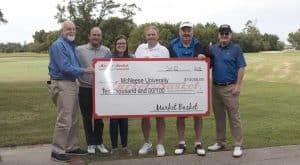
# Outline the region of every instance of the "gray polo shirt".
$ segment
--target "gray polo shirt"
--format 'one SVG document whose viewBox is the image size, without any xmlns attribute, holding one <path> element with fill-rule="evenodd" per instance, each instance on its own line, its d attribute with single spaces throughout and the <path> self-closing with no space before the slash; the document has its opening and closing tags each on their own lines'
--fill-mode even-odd
<svg viewBox="0 0 300 165">
<path fill-rule="evenodd" d="M 79 55 L 81 66 L 81 67 L 85 68 L 90 66 L 92 64 L 92 60 L 95 58 L 103 58 L 107 55 L 110 54 L 110 49 L 105 46 L 101 45 L 98 47 L 94 47 L 89 43 L 87 44 L 81 45 L 77 47 L 78 53 L 79 51 Z M 84 75 L 79 77 L 80 87 L 92 88 L 92 76 L 88 74 L 84 74 Z"/>
</svg>

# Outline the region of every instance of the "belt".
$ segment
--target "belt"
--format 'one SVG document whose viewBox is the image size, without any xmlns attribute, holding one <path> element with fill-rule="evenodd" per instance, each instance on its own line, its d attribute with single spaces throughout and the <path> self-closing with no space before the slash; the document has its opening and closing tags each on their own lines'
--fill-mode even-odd
<svg viewBox="0 0 300 165">
<path fill-rule="evenodd" d="M 50 80 L 61 81 L 68 81 L 75 82 L 75 80 L 66 79 L 62 79 L 50 77 Z"/>
<path fill-rule="evenodd" d="M 233 82 L 227 82 L 221 83 L 213 82 L 214 85 L 221 86 L 227 86 L 233 84 L 235 84 L 236 81 L 231 81 Z"/>
</svg>

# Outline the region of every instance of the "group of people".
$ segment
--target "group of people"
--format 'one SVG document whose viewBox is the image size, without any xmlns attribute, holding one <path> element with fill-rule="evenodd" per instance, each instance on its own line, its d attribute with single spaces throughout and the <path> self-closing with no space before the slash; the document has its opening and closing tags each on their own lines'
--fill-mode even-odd
<svg viewBox="0 0 300 165">
<path fill-rule="evenodd" d="M 212 78 L 212 102 L 214 115 L 216 123 L 216 143 L 207 148 L 211 151 L 218 151 L 224 149 L 226 142 L 226 116 L 228 117 L 231 131 L 234 142 L 233 158 L 242 156 L 242 131 L 239 110 L 239 95 L 246 65 L 242 50 L 239 45 L 231 42 L 232 32 L 231 28 L 228 24 L 220 25 L 218 35 L 219 42 L 211 47 L 206 46 L 200 43 L 193 35 L 193 25 L 189 22 L 181 22 L 179 29 L 179 36 L 171 41 L 168 48 L 162 46 L 159 42 L 159 32 L 158 28 L 152 25 L 146 27 L 144 34 L 147 42 L 139 45 L 134 55 L 129 54 L 127 37 L 123 35 L 118 36 L 115 40 L 113 54 L 110 49 L 102 45 L 102 30 L 98 27 L 93 27 L 88 35 L 89 43 L 76 47 L 73 42 L 75 38 L 76 30 L 74 23 L 71 21 L 65 21 L 62 25 L 62 34 L 51 46 L 49 50 L 50 60 L 48 68 L 50 79 L 48 82 L 48 88 L 52 101 L 56 105 L 58 113 L 54 131 L 51 156 L 53 160 L 66 162 L 70 161 L 69 155 L 84 155 L 88 153 L 92 154 L 98 151 L 102 153 L 109 153 L 108 149 L 104 146 L 102 137 L 104 125 L 102 119 L 93 119 L 92 109 L 93 105 L 92 92 L 92 75 L 95 71 L 91 65 L 94 58 L 196 58 L 200 59 L 211 58 Z M 114 119 L 110 119 L 109 128 L 111 140 L 111 155 L 116 156 L 120 154 L 132 155 L 132 151 L 128 147 L 128 118 Z M 156 156 L 164 156 L 166 152 L 163 144 L 164 140 L 166 124 L 164 117 L 156 117 L 157 142 L 156 149 Z M 140 155 L 146 154 L 153 149 L 150 137 L 151 125 L 150 118 L 142 118 L 141 125 L 142 131 L 144 138 L 144 143 L 138 152 Z M 186 149 L 185 134 L 185 117 L 177 117 L 176 122 L 178 140 L 178 144 L 174 152 L 177 156 L 183 154 Z M 202 130 L 202 117 L 197 115 L 194 119 L 195 142 L 194 145 L 195 153 L 200 156 L 205 156 L 206 152 L 201 142 Z M 80 149 L 78 143 L 79 121 L 79 106 L 81 111 L 86 140 L 88 146 L 87 151 Z M 120 133 L 122 149 L 118 149 L 118 133 Z M 76 79 L 79 79 L 79 92 L 77 93 Z"/>
</svg>

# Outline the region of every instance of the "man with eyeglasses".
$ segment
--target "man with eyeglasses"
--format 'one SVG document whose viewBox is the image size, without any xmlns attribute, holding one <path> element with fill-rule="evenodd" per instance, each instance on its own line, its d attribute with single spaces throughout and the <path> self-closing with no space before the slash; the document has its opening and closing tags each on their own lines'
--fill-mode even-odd
<svg viewBox="0 0 300 165">
<path fill-rule="evenodd" d="M 179 37 L 172 40 L 170 43 L 169 47 L 170 57 L 177 58 L 194 58 L 192 57 L 204 58 L 209 55 L 209 53 L 208 48 L 202 45 L 193 35 L 193 25 L 189 22 L 183 22 L 180 24 L 179 33 Z M 175 150 L 175 155 L 179 155 L 183 154 L 186 148 L 185 138 L 184 134 L 185 130 L 185 117 L 177 117 L 177 121 L 176 122 L 178 138 L 179 141 L 178 146 Z M 200 116 L 195 116 L 194 119 L 195 141 L 195 146 L 194 144 L 196 154 L 200 156 L 204 156 L 205 154 L 205 150 L 202 146 L 201 142 L 202 124 L 202 117 Z"/>
<path fill-rule="evenodd" d="M 233 137 L 234 143 L 233 157 L 238 157 L 242 156 L 242 130 L 240 117 L 239 110 L 239 98 L 241 85 L 243 78 L 245 70 L 246 64 L 243 52 L 239 45 L 231 42 L 232 35 L 232 31 L 229 25 L 225 24 L 219 27 L 219 31 L 218 36 L 219 42 L 211 47 L 210 50 L 212 62 L 212 77 L 213 81 L 212 90 L 212 102 L 214 115 L 216 123 L 216 143 L 213 145 L 208 147 L 208 150 L 213 151 L 217 151 L 221 150 L 225 147 L 226 139 L 226 113 L 227 113 L 231 131 Z"/>
</svg>

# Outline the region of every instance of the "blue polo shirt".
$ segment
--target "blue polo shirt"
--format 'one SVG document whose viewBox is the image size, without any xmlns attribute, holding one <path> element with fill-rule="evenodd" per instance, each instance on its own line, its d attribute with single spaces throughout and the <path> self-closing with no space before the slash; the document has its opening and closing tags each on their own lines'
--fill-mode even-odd
<svg viewBox="0 0 300 165">
<path fill-rule="evenodd" d="M 244 56 L 242 50 L 238 44 L 235 44 L 231 42 L 230 44 L 222 48 L 220 44 L 216 44 L 211 47 L 210 50 L 212 62 L 212 72 L 213 82 L 218 83 L 225 83 L 232 82 L 237 80 L 238 72 L 240 68 L 246 67 L 246 64 Z"/>
<path fill-rule="evenodd" d="M 174 39 L 170 42 L 170 48 L 169 48 L 171 58 L 172 57 L 182 58 L 191 57 L 195 57 L 199 52 L 195 49 L 196 47 L 199 43 L 197 39 L 193 37 L 192 40 L 191 44 L 187 47 L 184 47 L 179 37 Z"/>
</svg>

